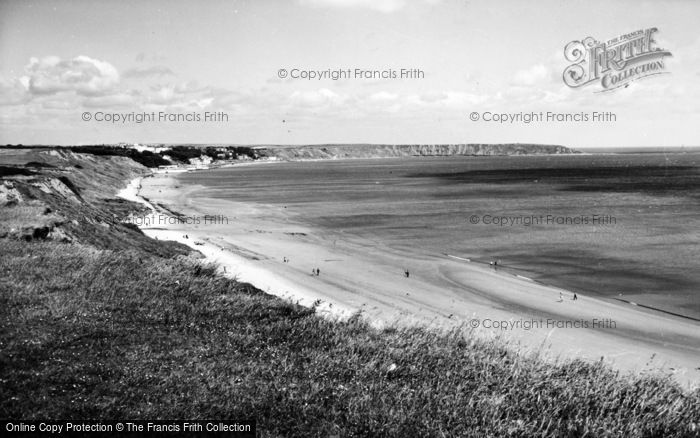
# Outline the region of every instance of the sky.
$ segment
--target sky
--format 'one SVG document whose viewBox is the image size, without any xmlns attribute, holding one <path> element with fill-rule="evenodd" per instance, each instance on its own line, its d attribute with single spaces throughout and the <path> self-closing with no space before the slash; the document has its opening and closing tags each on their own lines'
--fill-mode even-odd
<svg viewBox="0 0 700 438">
<path fill-rule="evenodd" d="M 186 1 L 170 0 L 41 0 L 0 0 L 0 144 L 202 143 L 253 144 L 385 143 L 400 144 L 479 143 L 543 143 L 579 147 L 700 146 L 700 1 L 601 1 L 325 0 Z M 600 42 L 653 27 L 655 46 L 671 53 L 662 59 L 662 73 L 631 81 L 627 86 L 604 92 L 600 81 L 573 89 L 564 83 L 563 72 L 571 63 L 563 53 L 568 43 L 591 37 Z M 525 124 L 524 114 L 552 114 L 565 120 L 535 120 Z M 311 72 L 327 72 L 320 79 L 300 77 Z M 594 112 L 612 114 L 607 119 L 591 120 Z M 340 70 L 351 73 L 335 80 L 328 76 Z M 418 72 L 412 77 L 401 77 L 401 69 Z M 515 120 L 496 121 L 494 114 Z"/>
</svg>

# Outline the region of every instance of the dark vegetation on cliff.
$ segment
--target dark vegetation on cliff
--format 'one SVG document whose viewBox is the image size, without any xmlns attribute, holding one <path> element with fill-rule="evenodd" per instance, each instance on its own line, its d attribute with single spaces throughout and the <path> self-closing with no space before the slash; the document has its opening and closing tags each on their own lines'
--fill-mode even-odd
<svg viewBox="0 0 700 438">
<path fill-rule="evenodd" d="M 108 146 L 96 145 L 94 146 L 83 146 L 69 147 L 68 149 L 77 153 L 89 154 L 101 156 L 121 156 L 130 158 L 138 163 L 150 168 L 172 164 L 160 155 L 150 151 L 139 151 L 135 149 L 117 147 L 115 146 Z"/>
<path fill-rule="evenodd" d="M 189 164 L 189 160 L 195 158 L 209 157 L 213 160 L 234 160 L 244 157 L 248 159 L 256 159 L 260 157 L 251 147 L 235 146 L 218 146 L 180 145 L 171 147 L 167 150 L 155 152 L 147 150 L 138 150 L 133 148 L 113 145 L 85 145 L 83 146 L 37 146 L 34 150 L 45 150 L 68 151 L 77 153 L 108 157 L 113 156 L 126 157 L 146 167 L 152 168 L 175 164 Z M 17 150 L 26 150 L 26 148 L 14 145 L 0 146 L 0 149 Z M 36 167 L 36 163 L 31 164 L 27 162 L 26 167 Z"/>
<path fill-rule="evenodd" d="M 45 163 L 36 174 L 4 176 L 0 185 L 0 224 L 5 229 L 30 222 L 61 222 L 45 235 L 27 237 L 7 232 L 0 243 L 0 417 L 16 419 L 108 419 L 205 418 L 256 419 L 261 436 L 697 436 L 700 413 L 700 390 L 685 391 L 669 378 L 619 375 L 601 363 L 567 362 L 553 364 L 538 357 L 517 355 L 507 345 L 479 340 L 468 331 L 444 333 L 423 329 L 372 329 L 357 316 L 343 322 L 327 321 L 309 310 L 222 276 L 185 247 L 145 238 L 138 229 L 116 225 L 106 219 L 141 207 L 114 199 L 114 192 L 128 179 L 146 170 L 125 158 L 49 151 L 22 157 L 2 156 L 7 166 L 21 169 L 29 161 Z M 56 233 L 70 224 L 65 239 Z"/>
<path fill-rule="evenodd" d="M 224 159 L 231 160 L 239 159 L 241 157 L 246 157 L 249 159 L 257 159 L 258 157 L 253 148 L 247 147 L 232 146 L 220 147 L 200 147 L 194 145 L 190 146 L 174 146 L 170 150 L 159 153 L 162 155 L 168 156 L 180 163 L 186 163 L 193 158 L 200 158 L 204 156 L 208 157 L 214 160 Z"/>
</svg>

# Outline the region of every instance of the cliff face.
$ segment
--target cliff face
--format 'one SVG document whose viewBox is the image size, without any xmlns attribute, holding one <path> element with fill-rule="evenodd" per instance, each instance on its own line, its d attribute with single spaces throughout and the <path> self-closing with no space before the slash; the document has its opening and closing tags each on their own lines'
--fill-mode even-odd
<svg viewBox="0 0 700 438">
<path fill-rule="evenodd" d="M 122 157 L 99 157 L 67 151 L 49 150 L 18 149 L 6 152 L 3 156 L 11 166 L 2 166 L 0 177 L 0 238 L 28 240 L 39 239 L 50 239 L 64 241 L 80 241 L 79 236 L 91 233 L 90 228 L 109 228 L 111 219 L 104 208 L 98 208 L 123 184 L 125 179 L 145 173 L 146 169 L 129 159 Z"/>
<path fill-rule="evenodd" d="M 320 159 L 378 158 L 425 156 L 472 156 L 495 155 L 532 155 L 555 154 L 571 154 L 576 152 L 566 147 L 557 145 L 521 144 L 447 144 L 425 145 L 392 145 L 370 144 L 335 144 L 331 145 L 283 146 L 264 146 L 256 149 L 260 156 L 285 160 Z"/>
<path fill-rule="evenodd" d="M 75 153 L 70 151 L 19 149 L 3 153 L 2 157 L 9 166 L 0 166 L 0 239 L 23 240 L 51 240 L 89 244 L 98 248 L 113 249 L 131 249 L 137 247 L 159 255 L 190 253 L 188 248 L 175 244 L 153 241 L 142 233 L 137 227 L 121 221 L 142 206 L 120 199 L 115 199 L 114 195 L 128 180 L 148 173 L 148 169 L 126 157 L 102 156 Z"/>
</svg>

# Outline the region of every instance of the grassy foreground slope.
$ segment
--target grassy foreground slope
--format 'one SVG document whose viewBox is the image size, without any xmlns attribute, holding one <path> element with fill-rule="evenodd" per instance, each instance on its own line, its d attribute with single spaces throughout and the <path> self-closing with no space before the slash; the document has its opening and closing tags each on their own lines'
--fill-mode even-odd
<svg viewBox="0 0 700 438">
<path fill-rule="evenodd" d="M 78 418 L 110 419 L 201 418 L 255 419 L 264 436 L 697 436 L 700 416 L 700 390 L 684 391 L 672 379 L 619 375 L 602 364 L 588 364 L 580 361 L 552 364 L 538 358 L 515 355 L 506 345 L 482 342 L 467 332 L 439 333 L 423 329 L 375 330 L 356 318 L 343 322 L 327 321 L 313 312 L 218 275 L 213 267 L 163 242 L 141 240 L 134 230 L 89 222 L 72 227 L 69 240 L 44 238 L 21 239 L 9 232 L 0 244 L 0 417 L 17 419 Z M 0 207 L 4 217 L 20 218 L 28 214 L 43 214 L 27 208 L 27 204 L 51 203 L 56 229 L 70 223 L 72 212 L 97 212 L 112 205 L 101 197 L 67 200 L 64 206 L 41 191 L 34 200 L 25 190 L 22 202 Z M 129 239 L 130 245 L 94 244 L 94 230 Z"/>
<path fill-rule="evenodd" d="M 314 311 L 281 301 L 245 285 L 218 276 L 212 268 L 187 258 L 164 258 L 133 251 L 98 250 L 88 246 L 50 242 L 22 242 L 2 240 L 0 270 L 0 343 L 1 418 L 256 418 L 261 429 L 272 435 L 372 435 L 415 436 L 506 435 L 681 436 L 691 433 L 700 412 L 700 393 L 685 394 L 670 380 L 647 378 L 622 378 L 601 365 L 578 362 L 552 366 L 534 358 L 518 357 L 500 345 L 486 344 L 457 333 L 442 335 L 421 329 L 376 331 L 359 321 L 331 322 L 314 315 Z"/>
</svg>

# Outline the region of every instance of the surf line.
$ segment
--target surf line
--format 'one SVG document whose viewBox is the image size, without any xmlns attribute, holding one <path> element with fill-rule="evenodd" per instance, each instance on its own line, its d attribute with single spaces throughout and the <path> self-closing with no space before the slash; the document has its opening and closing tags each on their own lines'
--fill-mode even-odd
<svg viewBox="0 0 700 438">
<path fill-rule="evenodd" d="M 650 306 L 641 304 L 612 296 L 613 299 L 630 305 L 644 308 L 666 314 L 690 320 L 700 322 L 700 319 L 685 315 Z M 534 279 L 517 274 L 513 274 L 507 273 L 521 279 L 557 290 L 571 294 L 571 291 L 547 284 Z M 464 258 L 449 254 L 443 253 L 446 256 L 455 259 L 472 263 L 471 259 Z"/>
<path fill-rule="evenodd" d="M 464 258 L 448 254 L 444 253 L 442 253 L 448 257 L 460 260 L 462 261 L 471 262 L 471 260 L 467 258 Z"/>
<path fill-rule="evenodd" d="M 525 276 L 518 274 L 505 271 L 504 273 L 520 279 L 528 281 L 537 284 L 568 293 L 573 293 L 573 292 L 553 286 Z M 471 263 L 480 263 L 486 266 L 486 262 L 482 262 L 476 261 L 474 262 L 470 259 L 457 256 L 445 253 L 442 254 L 447 257 Z"/>
<path fill-rule="evenodd" d="M 694 321 L 700 322 L 700 319 L 694 317 L 681 314 L 650 306 L 623 299 L 621 298 L 613 297 L 615 300 L 626 303 L 630 305 L 652 310 L 663 313 L 682 318 L 688 319 Z"/>
</svg>

